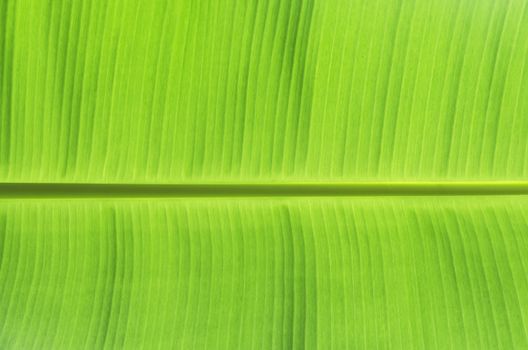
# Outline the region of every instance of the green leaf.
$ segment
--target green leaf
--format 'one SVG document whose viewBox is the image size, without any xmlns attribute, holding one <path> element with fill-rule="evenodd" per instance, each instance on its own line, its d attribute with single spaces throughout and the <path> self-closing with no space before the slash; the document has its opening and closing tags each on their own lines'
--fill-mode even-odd
<svg viewBox="0 0 528 350">
<path fill-rule="evenodd" d="M 0 0 L 0 349 L 174 349 L 528 349 L 528 155 L 528 0 L 457 0 Z"/>
<path fill-rule="evenodd" d="M 528 283 L 525 258 L 528 253 L 528 198 L 494 197 L 457 197 L 322 199 L 237 199 L 134 201 L 65 201 L 36 200 L 22 204 L 4 201 L 0 206 L 2 261 L 0 272 L 0 347 L 17 349 L 146 348 L 216 349 L 389 348 L 521 349 L 527 347 Z"/>
<path fill-rule="evenodd" d="M 528 53 L 528 11 L 524 0 L 499 1 L 451 0 L 436 1 L 416 0 L 203 1 L 79 0 L 68 1 L 3 0 L 2 16 L 3 39 L 0 179 L 6 181 L 47 182 L 143 182 L 152 183 L 311 180 L 525 180 L 528 176 L 528 70 L 525 66 Z"/>
</svg>

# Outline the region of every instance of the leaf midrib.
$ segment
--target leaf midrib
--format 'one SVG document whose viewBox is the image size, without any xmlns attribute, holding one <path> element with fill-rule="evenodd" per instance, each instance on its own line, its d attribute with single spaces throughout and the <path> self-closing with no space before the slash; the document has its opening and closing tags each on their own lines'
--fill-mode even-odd
<svg viewBox="0 0 528 350">
<path fill-rule="evenodd" d="M 326 182 L 316 183 L 312 182 L 282 183 L 209 183 L 166 184 L 84 183 L 0 183 L 0 198 L 8 199 L 27 198 L 162 198 L 195 197 L 337 197 L 370 196 L 429 196 L 488 195 L 528 195 L 528 181 L 492 181 L 420 182 Z"/>
</svg>

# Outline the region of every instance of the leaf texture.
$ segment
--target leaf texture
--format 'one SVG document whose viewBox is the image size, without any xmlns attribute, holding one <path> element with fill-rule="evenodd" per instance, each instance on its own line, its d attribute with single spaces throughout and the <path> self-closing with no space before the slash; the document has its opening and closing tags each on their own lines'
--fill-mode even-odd
<svg viewBox="0 0 528 350">
<path fill-rule="evenodd" d="M 1 73 L 0 180 L 20 182 L 143 182 L 150 183 L 309 180 L 327 179 L 338 180 L 490 180 L 497 179 L 522 180 L 528 177 L 528 86 L 528 12 L 527 1 L 427 0 L 314 0 L 304 1 L 166 0 L 152 1 L 130 0 L 79 0 L 63 1 L 3 0 L 1 10 Z"/>
<path fill-rule="evenodd" d="M 0 204 L 1 259 L 0 278 L 0 347 L 22 349 L 141 348 L 218 349 L 366 349 L 379 348 L 402 349 L 520 349 L 528 347 L 528 286 L 526 256 L 528 252 L 528 201 L 526 197 L 458 197 L 322 199 L 212 200 L 114 201 L 5 201 Z"/>
<path fill-rule="evenodd" d="M 110 0 L 0 0 L 0 349 L 528 349 L 528 149 L 528 0 Z"/>
</svg>

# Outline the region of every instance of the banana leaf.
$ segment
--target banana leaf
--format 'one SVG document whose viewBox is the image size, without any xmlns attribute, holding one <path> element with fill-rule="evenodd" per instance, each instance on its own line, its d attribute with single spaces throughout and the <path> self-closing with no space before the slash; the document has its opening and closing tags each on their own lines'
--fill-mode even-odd
<svg viewBox="0 0 528 350">
<path fill-rule="evenodd" d="M 0 0 L 0 349 L 528 349 L 528 109 L 528 0 Z"/>
</svg>

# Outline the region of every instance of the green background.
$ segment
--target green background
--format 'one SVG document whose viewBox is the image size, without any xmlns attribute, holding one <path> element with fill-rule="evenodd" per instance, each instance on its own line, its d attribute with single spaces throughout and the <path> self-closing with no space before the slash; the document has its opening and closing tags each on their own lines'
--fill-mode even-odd
<svg viewBox="0 0 528 350">
<path fill-rule="evenodd" d="M 526 349 L 528 343 L 528 0 L 0 0 L 0 348 L 5 349 L 459 349 Z M 205 190 L 193 195 L 189 186 L 182 198 L 155 198 L 164 187 L 139 190 L 138 185 L 193 184 L 232 187 L 216 198 Z M 356 187 L 347 197 L 330 197 L 324 187 L 335 188 Z M 241 184 L 269 189 L 247 197 Z M 306 185 L 306 197 L 299 198 L 291 184 Z M 129 184 L 124 187 L 101 186 L 95 192 L 86 184 Z M 85 193 L 81 199 L 69 190 Z"/>
</svg>

